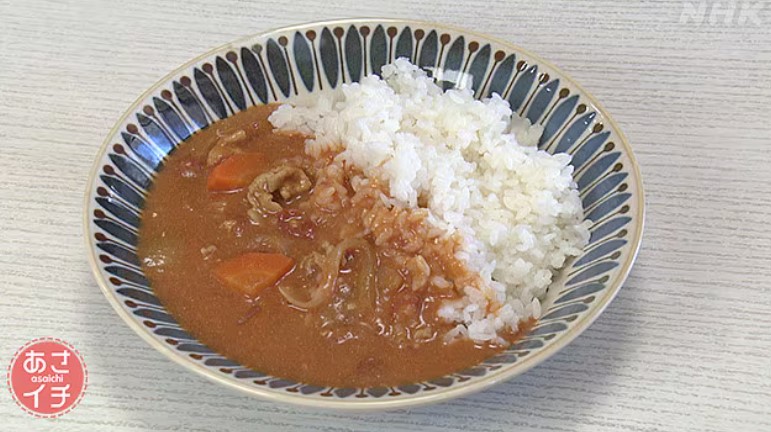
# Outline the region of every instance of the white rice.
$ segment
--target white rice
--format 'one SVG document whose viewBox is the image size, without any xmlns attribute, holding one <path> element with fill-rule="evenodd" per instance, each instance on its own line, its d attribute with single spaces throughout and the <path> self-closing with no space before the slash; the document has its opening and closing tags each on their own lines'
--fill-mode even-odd
<svg viewBox="0 0 771 432">
<path fill-rule="evenodd" d="M 430 221 L 450 233 L 460 232 L 464 245 L 458 257 L 482 275 L 483 287 L 465 287 L 463 300 L 445 303 L 439 312 L 442 317 L 458 324 L 446 337 L 469 337 L 475 340 L 498 340 L 498 331 L 515 330 L 521 320 L 540 317 L 541 301 L 551 283 L 554 271 L 564 265 L 566 258 L 580 254 L 588 239 L 588 222 L 583 222 L 583 209 L 572 175 L 569 154 L 551 155 L 534 147 L 543 130 L 514 115 L 508 104 L 496 94 L 488 100 L 476 101 L 470 89 L 443 91 L 421 70 L 403 58 L 383 68 L 382 79 L 375 75 L 364 77 L 359 84 L 344 85 L 337 91 L 283 105 L 269 118 L 276 128 L 300 131 L 315 137 L 308 140 L 306 150 L 315 156 L 329 149 L 341 151 L 338 157 L 361 168 L 365 174 L 388 185 L 394 205 L 417 208 L 419 197 L 427 198 Z"/>
</svg>

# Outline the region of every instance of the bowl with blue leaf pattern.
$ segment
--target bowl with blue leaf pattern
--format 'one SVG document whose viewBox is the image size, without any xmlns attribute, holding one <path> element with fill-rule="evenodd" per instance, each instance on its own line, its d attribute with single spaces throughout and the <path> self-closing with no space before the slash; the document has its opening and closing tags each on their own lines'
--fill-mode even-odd
<svg viewBox="0 0 771 432">
<path fill-rule="evenodd" d="M 249 36 L 210 51 L 177 68 L 146 91 L 126 111 L 107 136 L 92 168 L 85 201 L 85 235 L 91 267 L 101 289 L 120 317 L 147 342 L 175 362 L 214 381 L 271 400 L 312 406 L 358 410 L 397 408 L 441 401 L 475 392 L 529 370 L 568 344 L 589 326 L 610 303 L 630 272 L 641 242 L 644 217 L 644 199 L 640 172 L 630 145 L 612 118 L 590 94 L 557 67 L 516 45 L 462 29 L 430 22 L 384 19 L 350 19 L 298 25 Z M 541 318 L 526 336 L 499 354 L 470 369 L 424 381 L 389 387 L 363 388 L 328 387 L 294 381 L 247 368 L 211 350 L 183 329 L 157 299 L 135 253 L 144 200 L 167 156 L 190 135 L 252 106 L 286 101 L 354 82 L 402 56 L 420 67 L 434 72 L 445 89 L 460 85 L 451 78 L 461 76 L 480 100 L 496 93 L 509 102 L 513 111 L 544 128 L 538 146 L 551 153 L 571 153 L 574 173 L 587 218 L 592 221 L 590 240 L 582 254 L 567 262 L 546 294 Z"/>
</svg>

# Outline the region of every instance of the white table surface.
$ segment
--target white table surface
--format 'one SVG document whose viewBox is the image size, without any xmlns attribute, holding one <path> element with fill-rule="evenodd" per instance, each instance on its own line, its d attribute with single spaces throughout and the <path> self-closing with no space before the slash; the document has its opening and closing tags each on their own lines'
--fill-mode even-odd
<svg viewBox="0 0 771 432">
<path fill-rule="evenodd" d="M 709 15 L 716 2 L 679 0 L 563 2 L 459 0 L 214 1 L 0 1 L 0 369 L 5 369 L 12 353 L 28 339 L 52 335 L 72 342 L 85 356 L 91 381 L 85 398 L 74 411 L 56 420 L 35 420 L 16 407 L 7 391 L 0 390 L 0 430 L 122 430 L 356 430 L 509 431 L 540 430 L 577 431 L 771 431 L 771 134 L 771 2 L 739 1 L 733 19 L 718 14 L 710 25 Z M 513 41 L 556 63 L 596 95 L 624 129 L 641 163 L 648 201 L 647 230 L 637 264 L 619 296 L 593 326 L 562 352 L 523 376 L 467 398 L 408 411 L 352 415 L 267 403 L 224 388 L 180 368 L 144 343 L 113 311 L 91 277 L 82 240 L 82 200 L 88 171 L 102 139 L 125 108 L 159 77 L 197 54 L 243 35 L 306 21 L 349 16 L 410 17 L 455 24 Z M 740 20 L 739 7 L 755 4 L 762 25 Z M 704 23 L 682 12 L 701 7 L 705 8 Z"/>
</svg>

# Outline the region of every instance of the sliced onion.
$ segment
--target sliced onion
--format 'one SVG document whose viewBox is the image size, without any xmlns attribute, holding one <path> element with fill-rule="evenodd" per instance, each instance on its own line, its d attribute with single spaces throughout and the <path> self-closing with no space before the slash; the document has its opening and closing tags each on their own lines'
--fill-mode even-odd
<svg viewBox="0 0 771 432">
<path fill-rule="evenodd" d="M 322 258 L 320 263 L 315 263 L 321 272 L 321 280 L 318 287 L 310 289 L 310 297 L 306 300 L 299 298 L 286 286 L 279 286 L 279 290 L 286 300 L 298 307 L 306 309 L 311 309 L 331 300 L 340 270 L 340 264 L 346 252 L 351 249 L 358 249 L 364 256 L 365 262 L 364 271 L 360 272 L 359 284 L 361 290 L 357 296 L 359 306 L 372 308 L 375 300 L 375 292 L 373 280 L 373 274 L 375 263 L 375 254 L 368 242 L 363 239 L 345 239 Z M 317 260 L 318 255 L 314 255 L 309 259 Z"/>
<path fill-rule="evenodd" d="M 357 281 L 357 305 L 361 308 L 366 311 L 372 310 L 375 306 L 376 298 L 376 290 L 374 284 L 374 275 L 376 263 L 376 255 L 370 244 L 364 240 L 360 238 L 360 244 L 355 245 L 360 252 L 360 256 L 364 260 L 359 267 L 359 277 Z"/>
<path fill-rule="evenodd" d="M 291 289 L 283 285 L 279 285 L 279 291 L 284 297 L 288 301 L 295 306 L 306 309 L 315 308 L 331 298 L 336 283 L 339 270 L 339 265 L 334 265 L 334 261 L 325 258 L 319 263 L 315 263 L 321 273 L 321 278 L 320 285 L 314 289 L 309 289 L 310 293 L 310 297 L 306 300 L 301 299 L 293 293 Z M 336 261 L 339 263 L 339 259 Z"/>
</svg>

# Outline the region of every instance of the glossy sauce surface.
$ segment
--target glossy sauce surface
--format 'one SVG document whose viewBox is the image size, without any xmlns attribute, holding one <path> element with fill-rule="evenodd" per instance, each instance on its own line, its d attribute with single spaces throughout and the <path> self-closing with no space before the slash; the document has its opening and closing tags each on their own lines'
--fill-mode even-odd
<svg viewBox="0 0 771 432">
<path fill-rule="evenodd" d="M 186 330 L 212 349 L 244 365 L 267 374 L 318 385 L 345 386 L 395 385 L 433 378 L 473 366 L 502 349 L 498 346 L 478 345 L 468 340 L 445 341 L 442 335 L 453 326 L 435 316 L 440 301 L 461 296 L 448 282 L 468 277 L 453 259 L 453 242 L 432 237 L 419 215 L 403 215 L 385 208 L 369 195 L 377 193 L 377 185 L 351 187 L 350 173 L 339 173 L 330 166 L 331 156 L 315 160 L 304 153 L 304 136 L 276 133 L 267 120 L 273 106 L 251 108 L 192 136 L 170 155 L 147 198 L 140 230 L 139 256 L 152 287 L 164 305 Z M 209 192 L 206 179 L 213 168 L 208 161 L 217 142 L 235 131 L 247 132 L 237 145 L 239 152 L 259 152 L 266 158 L 268 167 L 293 166 L 303 170 L 313 182 L 313 189 L 286 200 L 277 197 L 281 212 L 255 214 L 246 188 L 228 192 Z M 274 286 L 262 290 L 254 299 L 227 288 L 211 272 L 220 261 L 249 252 L 283 253 L 298 264 Z M 353 246 L 345 251 L 331 299 L 319 307 L 305 309 L 292 304 L 278 289 L 278 285 L 299 296 L 307 297 L 314 288 L 316 274 L 303 266 L 309 256 L 328 256 L 330 249 L 353 238 L 372 254 L 367 256 Z M 427 283 L 414 264 L 416 254 L 432 276 Z M 321 189 L 337 182 L 339 198 L 330 198 Z"/>
</svg>

